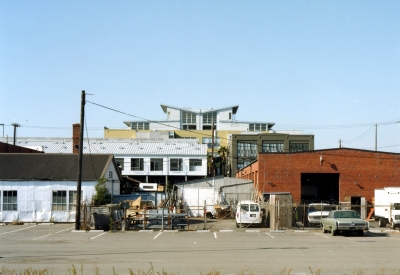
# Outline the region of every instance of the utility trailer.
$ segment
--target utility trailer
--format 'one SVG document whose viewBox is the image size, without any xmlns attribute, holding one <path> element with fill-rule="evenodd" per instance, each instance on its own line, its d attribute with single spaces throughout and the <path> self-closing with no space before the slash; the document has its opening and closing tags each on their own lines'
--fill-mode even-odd
<svg viewBox="0 0 400 275">
<path fill-rule="evenodd" d="M 389 223 L 391 228 L 395 229 L 396 227 L 400 227 L 400 187 L 385 187 L 381 189 L 375 189 L 375 204 L 374 208 L 375 216 L 375 220 L 379 222 L 379 227 L 386 227 L 386 224 Z"/>
</svg>

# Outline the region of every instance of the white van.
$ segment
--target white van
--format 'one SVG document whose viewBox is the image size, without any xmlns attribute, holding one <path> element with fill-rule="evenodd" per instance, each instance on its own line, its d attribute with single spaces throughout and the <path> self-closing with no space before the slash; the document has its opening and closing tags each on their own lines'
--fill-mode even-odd
<svg viewBox="0 0 400 275">
<path fill-rule="evenodd" d="M 262 221 L 262 211 L 258 203 L 254 202 L 250 200 L 243 200 L 238 203 L 236 210 L 236 225 L 237 227 L 241 227 L 243 225 L 254 225 L 258 226 L 261 225 Z"/>
</svg>

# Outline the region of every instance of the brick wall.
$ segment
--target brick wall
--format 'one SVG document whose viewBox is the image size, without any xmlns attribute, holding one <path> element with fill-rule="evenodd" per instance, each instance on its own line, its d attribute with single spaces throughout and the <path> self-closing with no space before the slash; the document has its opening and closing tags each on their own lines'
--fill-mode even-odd
<svg viewBox="0 0 400 275">
<path fill-rule="evenodd" d="M 260 153 L 258 156 L 258 161 L 237 172 L 236 177 L 241 178 L 248 178 L 250 173 L 258 172 L 258 188 L 260 192 L 290 192 L 293 196 L 294 202 L 301 202 L 301 173 L 335 173 L 339 174 L 339 201 L 348 201 L 351 196 L 357 196 L 366 197 L 367 202 L 371 202 L 374 195 L 374 189 L 392 186 L 400 186 L 400 154 L 340 148 L 338 149 L 322 150 L 294 153 Z M 322 162 L 319 160 L 322 155 Z"/>
<path fill-rule="evenodd" d="M 78 147 L 79 149 L 80 133 L 80 125 L 78 122 L 77 124 L 73 124 L 73 154 L 78 154 L 79 152 Z"/>
</svg>

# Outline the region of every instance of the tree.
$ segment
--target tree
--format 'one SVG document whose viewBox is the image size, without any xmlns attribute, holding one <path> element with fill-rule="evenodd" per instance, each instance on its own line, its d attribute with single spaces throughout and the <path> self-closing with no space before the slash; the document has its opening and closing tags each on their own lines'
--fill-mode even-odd
<svg viewBox="0 0 400 275">
<path fill-rule="evenodd" d="M 221 174 L 224 175 L 226 174 L 226 170 L 227 158 L 229 153 L 229 149 L 227 147 L 223 146 L 222 145 L 218 151 L 219 157 L 220 155 L 221 163 Z"/>
<path fill-rule="evenodd" d="M 95 188 L 96 193 L 93 197 L 92 199 L 95 206 L 98 206 L 108 204 L 112 202 L 112 196 L 109 192 L 106 186 L 107 179 L 104 177 L 103 177 L 98 180 L 96 185 Z"/>
</svg>

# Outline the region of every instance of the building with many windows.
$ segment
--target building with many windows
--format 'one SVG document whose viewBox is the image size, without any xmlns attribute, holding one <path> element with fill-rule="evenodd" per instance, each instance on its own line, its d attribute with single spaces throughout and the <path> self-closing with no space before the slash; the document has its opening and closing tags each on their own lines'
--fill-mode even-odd
<svg viewBox="0 0 400 275">
<path fill-rule="evenodd" d="M 214 149 L 218 150 L 221 147 L 227 147 L 230 138 L 232 134 L 239 134 L 243 132 L 262 132 L 267 133 L 276 124 L 269 122 L 260 122 L 240 121 L 236 120 L 236 114 L 239 106 L 233 106 L 216 109 L 197 109 L 176 107 L 162 104 L 161 108 L 166 115 L 166 119 L 154 121 L 145 121 L 141 120 L 135 121 L 124 121 L 128 128 L 123 130 L 104 128 L 104 138 L 149 138 L 153 137 L 164 138 L 198 139 L 201 144 L 206 144 L 208 148 L 208 152 L 212 152 L 212 143 L 214 142 Z M 214 124 L 214 141 L 212 136 L 212 128 Z"/>
<path fill-rule="evenodd" d="M 257 160 L 258 154 L 264 152 L 274 153 L 289 152 L 301 152 L 314 150 L 314 135 L 293 134 L 275 133 L 262 134 L 258 133 L 254 134 L 233 134 L 228 147 L 230 153 L 228 159 L 228 163 L 231 175 L 235 176 L 237 170 L 239 170 Z"/>
</svg>

